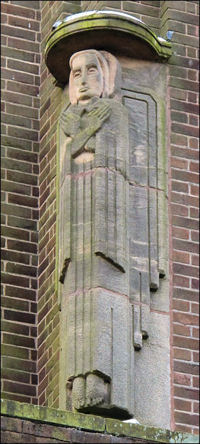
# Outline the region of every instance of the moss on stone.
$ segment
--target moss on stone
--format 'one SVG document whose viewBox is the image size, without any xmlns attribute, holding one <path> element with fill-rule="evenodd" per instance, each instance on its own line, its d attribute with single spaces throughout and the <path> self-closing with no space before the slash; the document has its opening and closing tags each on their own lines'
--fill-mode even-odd
<svg viewBox="0 0 200 444">
<path fill-rule="evenodd" d="M 199 443 L 198 436 L 186 433 L 177 432 L 173 432 L 164 429 L 139 425 L 128 423 L 113 419 L 106 419 L 106 418 L 78 413 L 74 413 L 67 411 L 51 408 L 32 405 L 4 399 L 1 399 L 1 411 L 2 415 L 40 422 L 42 423 L 55 424 L 59 426 L 63 426 L 85 430 L 88 430 L 92 432 L 103 432 L 111 435 L 141 438 L 150 442 L 183 443 Z M 58 436 L 55 431 L 55 438 L 60 439 L 62 433 Z"/>
</svg>

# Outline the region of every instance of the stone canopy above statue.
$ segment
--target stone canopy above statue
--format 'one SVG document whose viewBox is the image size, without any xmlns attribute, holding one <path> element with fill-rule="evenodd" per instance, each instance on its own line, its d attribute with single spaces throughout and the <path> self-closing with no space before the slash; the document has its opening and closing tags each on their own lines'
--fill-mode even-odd
<svg viewBox="0 0 200 444">
<path fill-rule="evenodd" d="M 83 13 L 74 14 L 71 16 L 67 16 L 64 20 L 55 22 L 53 26 L 52 31 L 48 38 L 45 50 L 45 60 L 48 68 L 57 81 L 58 85 L 63 86 L 68 82 L 69 72 L 69 59 L 74 52 L 90 48 L 92 39 L 92 47 L 99 50 L 104 49 L 110 50 L 114 56 L 116 54 L 145 60 L 160 61 L 164 61 L 168 59 L 171 54 L 171 43 L 160 37 L 159 37 L 143 22 L 137 18 L 129 14 L 115 11 L 88 11 Z"/>
</svg>

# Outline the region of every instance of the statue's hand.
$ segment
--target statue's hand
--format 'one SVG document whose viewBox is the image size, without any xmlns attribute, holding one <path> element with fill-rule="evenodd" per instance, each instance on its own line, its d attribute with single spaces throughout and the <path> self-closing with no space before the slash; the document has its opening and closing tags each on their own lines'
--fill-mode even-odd
<svg viewBox="0 0 200 444">
<path fill-rule="evenodd" d="M 88 124 L 95 128 L 96 131 L 101 128 L 102 125 L 104 121 L 105 121 L 109 118 L 111 111 L 109 104 L 107 104 L 103 103 L 103 104 L 94 109 L 88 113 L 87 118 L 89 119 Z"/>
<path fill-rule="evenodd" d="M 66 135 L 76 134 L 79 128 L 80 124 L 80 117 L 72 113 L 62 113 L 61 117 L 60 118 L 60 124 L 62 129 Z"/>
</svg>

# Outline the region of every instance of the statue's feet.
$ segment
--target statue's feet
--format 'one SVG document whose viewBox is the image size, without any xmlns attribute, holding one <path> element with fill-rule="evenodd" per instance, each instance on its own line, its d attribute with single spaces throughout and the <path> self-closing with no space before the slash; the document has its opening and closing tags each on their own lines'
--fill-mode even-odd
<svg viewBox="0 0 200 444">
<path fill-rule="evenodd" d="M 86 406 L 88 407 L 93 406 L 97 406 L 103 404 L 108 404 L 109 402 L 109 383 L 104 381 L 102 377 L 95 374 L 88 374 L 86 380 Z"/>
<path fill-rule="evenodd" d="M 94 408 L 98 406 L 101 407 L 108 405 L 110 396 L 109 391 L 110 387 L 108 382 L 105 382 L 103 378 L 95 374 L 90 373 L 86 377 L 82 376 L 77 377 L 73 380 L 72 393 L 72 407 L 77 410 L 82 411 L 89 408 Z"/>
<path fill-rule="evenodd" d="M 82 376 L 78 376 L 80 377 L 76 377 L 73 381 L 72 392 L 72 406 L 77 410 L 79 410 L 85 406 L 85 378 Z"/>
</svg>

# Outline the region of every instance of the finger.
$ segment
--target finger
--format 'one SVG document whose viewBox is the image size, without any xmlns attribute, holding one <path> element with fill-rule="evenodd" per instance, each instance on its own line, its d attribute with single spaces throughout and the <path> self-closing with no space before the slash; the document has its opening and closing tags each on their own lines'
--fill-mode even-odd
<svg viewBox="0 0 200 444">
<path fill-rule="evenodd" d="M 105 116 L 109 116 L 110 114 L 110 110 L 106 109 L 106 110 L 101 111 L 101 114 L 100 112 L 98 117 L 101 118 Z"/>
<path fill-rule="evenodd" d="M 91 111 L 89 112 L 92 113 L 97 113 L 101 111 L 101 110 L 108 109 L 110 108 L 108 104 L 103 104 L 97 108 L 95 108 Z"/>
</svg>

